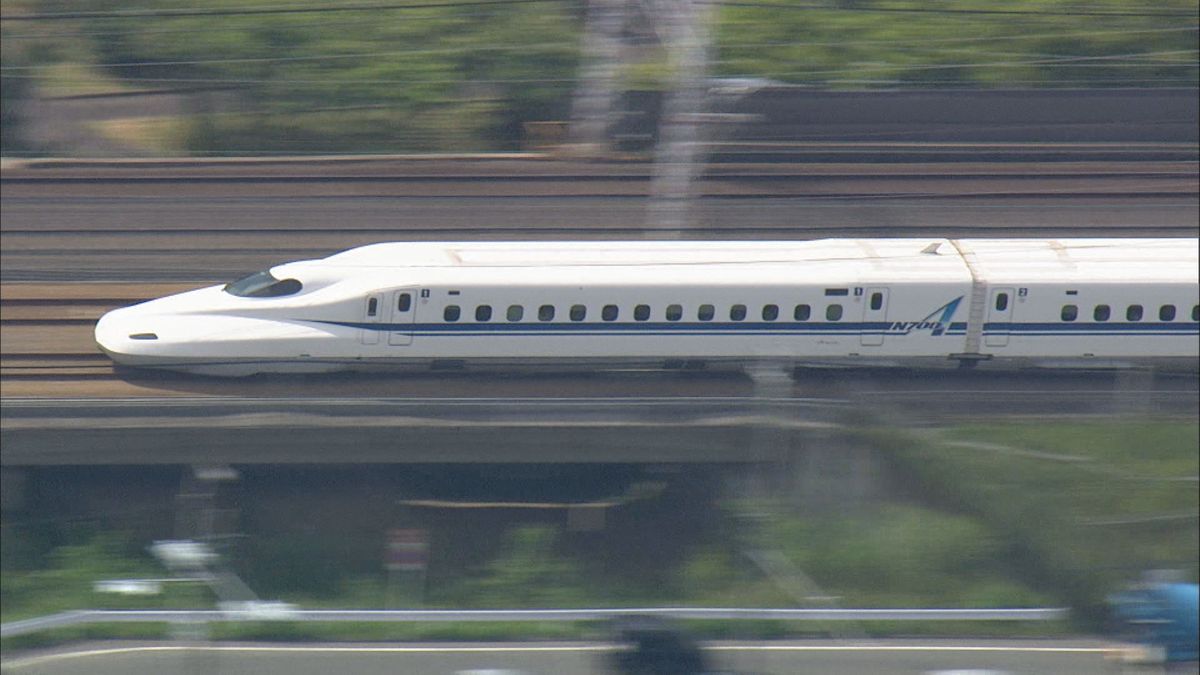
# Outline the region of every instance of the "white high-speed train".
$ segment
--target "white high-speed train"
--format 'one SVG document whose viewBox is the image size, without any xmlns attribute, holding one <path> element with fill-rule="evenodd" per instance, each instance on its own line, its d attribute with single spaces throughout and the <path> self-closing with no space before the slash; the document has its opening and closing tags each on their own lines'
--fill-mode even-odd
<svg viewBox="0 0 1200 675">
<path fill-rule="evenodd" d="M 95 326 L 98 346 L 118 364 L 224 375 L 401 367 L 434 368 L 718 367 L 764 361 L 785 364 L 837 365 L 1119 367 L 1143 364 L 1196 371 L 1200 352 L 1200 303 L 1197 239 L 887 239 L 865 240 L 833 239 L 802 242 L 598 242 L 386 243 L 357 248 L 322 259 L 283 264 L 226 285 L 200 289 L 109 312 Z"/>
</svg>

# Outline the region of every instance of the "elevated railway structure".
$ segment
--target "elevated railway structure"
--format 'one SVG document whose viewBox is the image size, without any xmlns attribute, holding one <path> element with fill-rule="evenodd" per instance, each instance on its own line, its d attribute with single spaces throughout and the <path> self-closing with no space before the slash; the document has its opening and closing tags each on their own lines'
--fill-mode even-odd
<svg viewBox="0 0 1200 675">
<path fill-rule="evenodd" d="M 1196 382 L 1144 374 L 930 380 L 903 374 L 806 372 L 796 382 L 766 392 L 748 376 L 689 376 L 636 373 L 548 377 L 255 379 L 226 383 L 187 377 L 152 379 L 115 372 L 93 343 L 93 322 L 107 309 L 211 283 L 288 258 L 316 257 L 361 244 L 408 239 L 628 239 L 642 236 L 650 167 L 633 162 L 586 163 L 524 155 L 481 158 L 347 158 L 235 161 L 42 161 L 7 164 L 0 180 L 4 209 L 0 210 L 0 392 L 6 463 L 175 461 L 201 458 L 226 440 L 257 432 L 269 445 L 279 438 L 280 414 L 307 416 L 324 404 L 346 413 L 344 425 L 320 413 L 323 439 L 302 421 L 293 434 L 303 442 L 358 450 L 345 431 L 391 440 L 402 436 L 392 420 L 406 418 L 450 440 L 463 461 L 492 448 L 495 429 L 525 426 L 530 434 L 560 433 L 555 444 L 564 453 L 564 424 L 577 422 L 581 438 L 602 425 L 618 435 L 609 446 L 651 462 L 676 457 L 692 438 L 669 420 L 690 399 L 709 414 L 722 405 L 744 412 L 740 422 L 724 416 L 720 433 L 693 432 L 699 446 L 721 437 L 733 461 L 762 410 L 751 413 L 748 399 L 757 396 L 800 407 L 806 420 L 834 423 L 845 408 L 899 410 L 916 417 L 936 408 L 948 415 L 1078 413 L 1195 408 Z M 1122 162 L 863 162 L 864 145 L 809 145 L 807 149 L 858 158 L 840 163 L 719 163 L 708 169 L 695 222 L 677 236 L 689 238 L 811 238 L 836 236 L 1197 236 L 1200 189 L 1194 145 L 1172 145 L 1172 157 L 1144 156 Z M 413 413 L 424 399 L 475 399 L 477 443 L 469 442 L 454 418 Z M 114 453 L 39 455 L 45 449 L 104 436 Z M 646 400 L 667 401 L 662 428 L 649 431 L 643 409 Z M 553 398 L 590 399 L 609 416 L 581 415 L 588 406 L 550 404 Z M 298 391 L 315 399 L 289 412 L 281 409 Z M 110 425 L 99 437 L 88 432 L 91 421 Z M 619 421 L 617 409 L 640 421 L 640 426 Z M 279 452 L 263 452 L 262 461 L 278 460 Z M 593 457 L 584 445 L 574 458 Z"/>
<path fill-rule="evenodd" d="M 186 287 L 190 284 L 5 284 L 0 287 L 0 380 L 3 390 L 1 425 L 4 465 L 207 463 L 508 462 L 752 462 L 766 459 L 746 452 L 764 430 L 790 445 L 848 423 L 858 415 L 893 416 L 899 425 L 921 420 L 1143 412 L 1188 415 L 1199 400 L 1194 376 L 1146 373 L 919 373 L 908 371 L 805 370 L 792 379 L 773 380 L 770 373 L 620 372 L 560 375 L 476 375 L 435 373 L 403 376 L 278 376 L 224 380 L 193 376 L 115 370 L 93 344 L 93 322 L 107 309 Z"/>
</svg>

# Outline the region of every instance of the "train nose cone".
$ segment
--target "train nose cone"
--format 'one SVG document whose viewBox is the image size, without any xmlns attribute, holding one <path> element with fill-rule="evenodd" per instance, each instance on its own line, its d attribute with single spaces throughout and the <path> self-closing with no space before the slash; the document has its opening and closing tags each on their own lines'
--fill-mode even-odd
<svg viewBox="0 0 1200 675">
<path fill-rule="evenodd" d="M 95 339 L 99 348 L 117 363 L 128 365 L 139 365 L 148 354 L 151 346 L 160 338 L 149 325 L 150 321 L 134 308 L 124 308 L 111 311 L 103 315 L 97 323 L 95 330 Z"/>
</svg>

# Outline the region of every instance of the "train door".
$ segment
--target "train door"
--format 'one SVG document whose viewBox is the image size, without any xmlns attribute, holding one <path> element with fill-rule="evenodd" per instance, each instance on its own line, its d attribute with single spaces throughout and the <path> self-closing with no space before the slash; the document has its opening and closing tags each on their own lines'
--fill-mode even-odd
<svg viewBox="0 0 1200 675">
<path fill-rule="evenodd" d="M 885 331 L 887 326 L 886 321 L 888 298 L 888 289 L 884 287 L 866 288 L 863 315 L 863 328 L 860 333 L 861 344 L 865 346 L 878 346 L 883 344 Z"/>
<path fill-rule="evenodd" d="M 414 321 L 416 304 L 414 300 L 416 293 L 414 289 L 400 289 L 390 293 L 391 301 L 390 305 L 391 311 L 388 344 L 400 346 L 412 344 L 412 325 Z"/>
<path fill-rule="evenodd" d="M 383 303 L 384 295 L 380 293 L 367 295 L 364 301 L 363 312 L 364 326 L 360 331 L 362 345 L 369 345 L 379 344 L 380 336 L 380 330 L 375 326 L 381 322 L 384 309 Z"/>
<path fill-rule="evenodd" d="M 987 319 L 984 326 L 985 346 L 996 347 L 1008 346 L 1011 329 L 1015 296 L 1014 288 L 997 288 L 992 290 Z"/>
</svg>

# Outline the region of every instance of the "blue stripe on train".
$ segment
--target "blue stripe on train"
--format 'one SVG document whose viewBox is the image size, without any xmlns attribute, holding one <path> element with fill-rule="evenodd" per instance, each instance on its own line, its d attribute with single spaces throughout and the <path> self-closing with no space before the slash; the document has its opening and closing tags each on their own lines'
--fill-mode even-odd
<svg viewBox="0 0 1200 675">
<path fill-rule="evenodd" d="M 323 324 L 378 331 L 447 336 L 480 335 L 725 335 L 875 335 L 902 337 L 912 332 L 922 333 L 926 330 L 898 331 L 893 329 L 895 322 L 825 322 L 811 323 L 789 322 L 693 323 L 652 322 L 624 323 L 464 323 L 410 324 L 316 321 Z M 1200 323 L 1194 322 L 1121 324 L 1099 323 L 988 323 L 984 325 L 983 335 L 1043 336 L 1186 335 L 1200 335 Z M 966 322 L 954 322 L 943 335 L 960 337 L 966 334 Z"/>
</svg>

